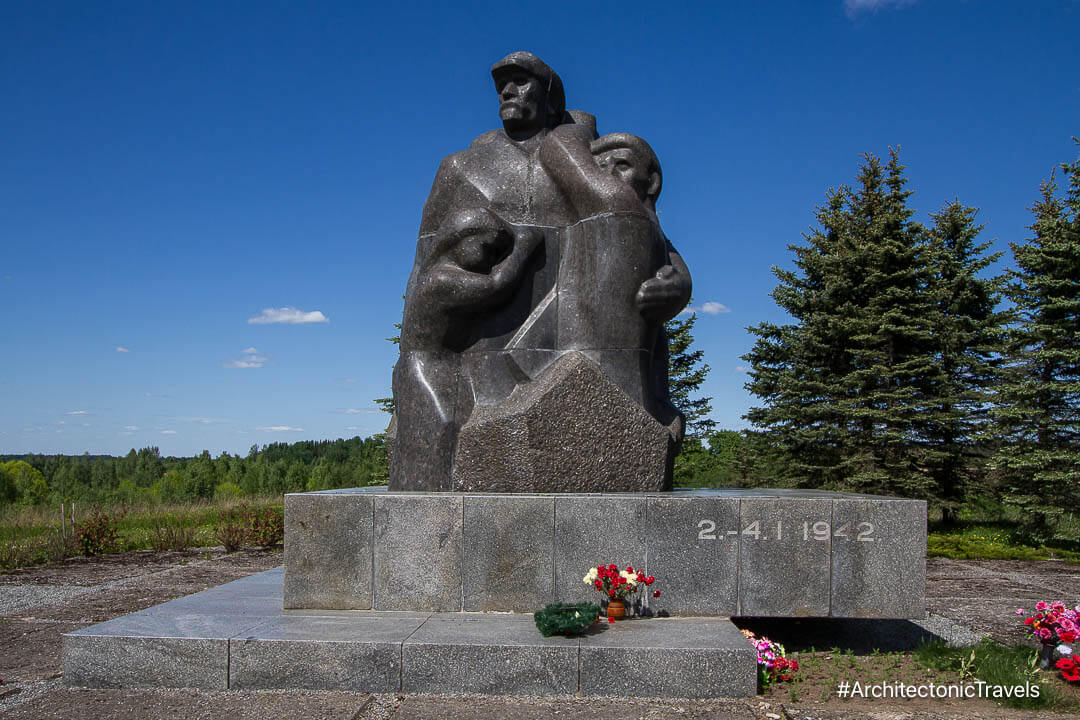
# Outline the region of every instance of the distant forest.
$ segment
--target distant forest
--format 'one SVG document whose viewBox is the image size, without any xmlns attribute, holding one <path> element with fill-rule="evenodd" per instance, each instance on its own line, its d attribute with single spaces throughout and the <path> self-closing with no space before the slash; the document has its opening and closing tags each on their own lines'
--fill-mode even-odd
<svg viewBox="0 0 1080 720">
<path fill-rule="evenodd" d="M 99 504 L 147 502 L 178 502 L 384 484 L 388 478 L 385 442 L 381 436 L 373 437 L 272 444 L 252 447 L 246 456 L 225 453 L 213 458 L 207 450 L 192 458 L 162 457 L 157 447 L 147 447 L 120 457 L 97 455 L 0 455 L 0 505 L 15 502 L 25 504 L 72 502 Z"/>
</svg>

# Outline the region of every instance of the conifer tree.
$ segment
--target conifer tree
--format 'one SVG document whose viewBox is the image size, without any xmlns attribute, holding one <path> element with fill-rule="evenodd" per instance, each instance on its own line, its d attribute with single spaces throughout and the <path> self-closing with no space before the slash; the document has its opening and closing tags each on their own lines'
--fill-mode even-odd
<svg viewBox="0 0 1080 720">
<path fill-rule="evenodd" d="M 954 201 L 932 216 L 933 224 L 928 235 L 927 258 L 930 268 L 928 289 L 935 306 L 934 347 L 941 372 L 937 384 L 927 389 L 928 404 L 921 416 L 921 443 L 928 468 L 934 480 L 934 492 L 942 507 L 943 518 L 948 524 L 956 521 L 956 511 L 984 462 L 993 437 L 989 416 L 993 400 L 992 393 L 1004 330 L 1005 315 L 997 310 L 1001 295 L 1002 279 L 980 277 L 1003 253 L 986 254 L 992 242 L 976 242 L 982 226 L 975 223 L 976 210 Z"/>
<path fill-rule="evenodd" d="M 874 155 L 865 155 L 855 189 L 844 186 L 829 192 L 826 203 L 815 212 L 820 226 L 806 235 L 807 245 L 789 247 L 795 254 L 796 272 L 773 268 L 780 282 L 771 297 L 796 320 L 791 324 L 763 323 L 749 330 L 759 338 L 744 359 L 752 364 L 747 389 L 764 401 L 764 406 L 750 409 L 747 418 L 790 452 L 796 484 L 920 496 L 929 493 L 930 481 L 916 446 L 928 393 L 940 376 L 932 345 L 933 302 L 924 290 L 928 279 L 924 229 L 913 221 L 898 153 L 893 149 L 885 165 Z"/>
<path fill-rule="evenodd" d="M 674 318 L 665 323 L 668 343 L 668 380 L 670 401 L 684 414 L 686 425 L 686 436 L 700 439 L 711 433 L 716 423 L 708 417 L 712 410 L 711 397 L 696 395 L 712 368 L 704 361 L 704 352 L 699 349 L 691 349 L 694 341 L 693 330 L 697 317 L 695 312 L 682 319 Z"/>
<path fill-rule="evenodd" d="M 1064 509 L 1080 507 L 1080 159 L 1061 166 L 1068 185 L 1062 198 L 1053 177 L 1042 185 L 1040 200 L 1031 208 L 1035 219 L 1030 228 L 1035 236 L 1023 244 L 1011 244 L 1016 267 L 1010 274 L 1007 295 L 1014 305 L 1017 320 L 1010 330 L 996 419 L 1003 436 L 1003 447 L 994 460 L 1007 479 L 1009 489 L 1006 500 L 1022 508 L 1032 531 L 1047 538 Z"/>
</svg>

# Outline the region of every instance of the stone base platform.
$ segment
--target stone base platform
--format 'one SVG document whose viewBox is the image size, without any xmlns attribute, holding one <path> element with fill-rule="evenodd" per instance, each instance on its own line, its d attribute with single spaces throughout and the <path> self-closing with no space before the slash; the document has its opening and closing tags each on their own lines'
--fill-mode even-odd
<svg viewBox="0 0 1080 720">
<path fill-rule="evenodd" d="M 650 602 L 652 610 L 678 616 L 826 617 L 900 619 L 925 617 L 926 505 L 925 501 L 820 491 L 760 489 L 678 490 L 674 492 L 591 494 L 436 493 L 364 488 L 285 495 L 285 608 L 444 612 L 531 612 L 553 602 L 596 600 L 596 592 L 581 579 L 597 562 L 637 567 L 656 577 L 663 596 Z"/>
<path fill-rule="evenodd" d="M 580 638 L 543 638 L 536 629 L 531 615 L 411 612 L 282 610 L 282 567 L 70 633 L 63 638 L 64 679 L 68 685 L 94 687 L 182 687 L 206 689 L 304 689 L 378 692 L 570 695 L 712 698 L 752 696 L 756 691 L 756 652 L 727 618 L 655 618 L 624 621 L 611 625 L 601 622 Z"/>
</svg>

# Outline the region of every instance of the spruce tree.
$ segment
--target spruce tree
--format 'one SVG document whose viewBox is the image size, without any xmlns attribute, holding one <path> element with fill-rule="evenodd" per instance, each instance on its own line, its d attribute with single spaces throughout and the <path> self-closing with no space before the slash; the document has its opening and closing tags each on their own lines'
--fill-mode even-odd
<svg viewBox="0 0 1080 720">
<path fill-rule="evenodd" d="M 930 271 L 928 289 L 935 306 L 934 348 L 941 371 L 937 383 L 927 389 L 928 404 L 921 415 L 920 430 L 924 458 L 934 481 L 934 493 L 942 507 L 943 519 L 948 523 L 955 522 L 957 510 L 984 465 L 993 433 L 989 420 L 996 369 L 1003 340 L 1005 315 L 997 310 L 1001 295 L 1002 279 L 980 277 L 1003 253 L 986 254 L 992 242 L 976 242 L 982 226 L 975 223 L 976 210 L 954 201 L 935 214 L 928 238 L 927 255 Z"/>
<path fill-rule="evenodd" d="M 716 423 L 708 417 L 712 410 L 710 397 L 697 394 L 712 368 L 704 361 L 704 352 L 699 349 L 691 349 L 694 341 L 693 330 L 697 317 L 695 312 L 682 319 L 674 318 L 665 323 L 668 345 L 668 380 L 670 401 L 684 414 L 686 425 L 686 437 L 702 439 L 714 429 Z"/>
<path fill-rule="evenodd" d="M 807 244 L 789 246 L 795 254 L 796 271 L 773 268 L 780 282 L 771 297 L 796 320 L 790 324 L 763 323 L 749 329 L 758 339 L 744 359 L 752 365 L 746 389 L 763 400 L 765 406 L 752 408 L 745 417 L 791 453 L 793 478 L 798 485 L 919 496 L 929 493 L 930 480 L 916 446 L 928 393 L 941 376 L 932 348 L 934 307 L 925 289 L 929 274 L 922 226 L 913 221 L 898 152 L 892 149 L 887 163 L 866 154 L 854 189 L 844 186 L 830 192 L 816 214 L 819 226 L 806 235 Z"/>
<path fill-rule="evenodd" d="M 1053 177 L 1041 186 L 1041 198 L 1031 209 L 1034 215 L 1033 236 L 1023 244 L 1010 244 L 1017 268 L 1010 272 L 1007 295 L 1014 305 L 1016 321 L 1010 330 L 996 419 L 1003 438 L 1003 447 L 994 460 L 1010 486 L 1005 500 L 1020 507 L 1032 532 L 1046 539 L 1064 510 L 1080 507 L 1080 159 L 1061 165 L 1068 185 L 1062 198 Z"/>
</svg>

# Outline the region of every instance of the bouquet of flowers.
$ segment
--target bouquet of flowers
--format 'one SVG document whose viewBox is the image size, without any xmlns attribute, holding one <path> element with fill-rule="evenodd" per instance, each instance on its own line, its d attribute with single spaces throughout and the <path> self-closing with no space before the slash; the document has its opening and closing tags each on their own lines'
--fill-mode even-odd
<svg viewBox="0 0 1080 720">
<path fill-rule="evenodd" d="M 611 600 L 627 601 L 632 599 L 644 587 L 652 586 L 655 581 L 654 576 L 646 576 L 643 569 L 636 570 L 631 566 L 627 566 L 624 571 L 614 564 L 599 565 L 590 569 L 583 579 L 584 583 L 592 586 Z M 652 591 L 653 598 L 661 595 L 659 590 Z"/>
<path fill-rule="evenodd" d="M 1054 646 L 1065 645 L 1068 649 L 1068 644 L 1076 641 L 1080 634 L 1080 605 L 1069 609 L 1061 600 L 1050 603 L 1040 601 L 1035 604 L 1035 614 L 1025 617 L 1024 622 L 1026 631 L 1041 642 L 1045 646 Z M 1016 615 L 1026 615 L 1025 609 L 1017 608 Z M 1071 654 L 1071 649 L 1067 650 L 1064 654 Z"/>
<path fill-rule="evenodd" d="M 754 633 L 744 629 L 742 633 L 756 649 L 758 654 L 757 658 L 759 682 L 762 688 L 767 688 L 773 681 L 790 682 L 794 680 L 794 673 L 798 671 L 799 667 L 797 660 L 786 658 L 786 652 L 783 646 L 770 640 L 766 637 L 757 637 Z"/>
</svg>

